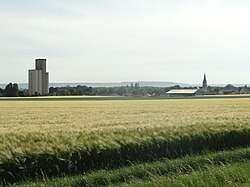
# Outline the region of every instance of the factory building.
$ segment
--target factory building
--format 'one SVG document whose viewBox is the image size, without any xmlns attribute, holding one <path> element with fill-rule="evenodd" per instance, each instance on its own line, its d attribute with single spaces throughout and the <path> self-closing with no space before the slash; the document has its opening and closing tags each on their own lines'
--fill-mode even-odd
<svg viewBox="0 0 250 187">
<path fill-rule="evenodd" d="M 30 69 L 28 73 L 29 77 L 29 93 L 32 95 L 47 95 L 49 92 L 49 74 L 50 73 L 46 72 L 46 59 L 36 59 L 35 62 L 35 69 L 31 70 Z"/>
</svg>

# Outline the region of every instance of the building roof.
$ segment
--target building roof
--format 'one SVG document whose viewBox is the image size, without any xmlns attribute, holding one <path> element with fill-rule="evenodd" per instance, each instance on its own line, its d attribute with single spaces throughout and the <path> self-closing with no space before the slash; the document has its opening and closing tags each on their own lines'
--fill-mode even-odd
<svg viewBox="0 0 250 187">
<path fill-rule="evenodd" d="M 234 89 L 223 89 L 219 91 L 223 92 L 233 92 L 237 90 Z"/>
<path fill-rule="evenodd" d="M 193 94 L 197 92 L 199 90 L 197 89 L 173 89 L 169 91 L 168 90 L 167 94 Z"/>
</svg>

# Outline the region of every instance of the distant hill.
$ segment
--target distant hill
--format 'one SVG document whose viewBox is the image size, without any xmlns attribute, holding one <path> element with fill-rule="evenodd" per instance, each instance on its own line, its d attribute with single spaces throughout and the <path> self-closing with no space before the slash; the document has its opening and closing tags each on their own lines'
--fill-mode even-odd
<svg viewBox="0 0 250 187">
<path fill-rule="evenodd" d="M 49 87 L 63 87 L 67 86 L 74 87 L 78 85 L 85 85 L 91 87 L 119 87 L 124 86 L 131 85 L 131 82 L 119 82 L 101 83 L 86 83 L 82 82 L 84 83 L 50 83 Z M 136 81 L 132 84 L 139 83 L 139 85 L 144 87 L 145 86 L 162 87 L 168 87 L 176 85 L 179 85 L 183 87 L 187 87 L 191 85 L 190 84 L 180 83 L 171 82 L 157 81 Z M 26 83 L 18 83 L 20 89 L 26 89 L 28 88 L 28 84 Z M 0 88 L 5 88 L 6 84 L 0 84 Z"/>
<path fill-rule="evenodd" d="M 85 85 L 91 87 L 113 87 L 130 86 L 131 84 L 131 82 L 119 82 L 101 83 L 87 83 L 81 82 L 83 83 L 50 83 L 49 87 L 63 87 L 67 86 L 74 87 L 78 85 Z M 180 83 L 165 81 L 167 82 L 161 81 L 134 81 L 133 84 L 138 83 L 139 83 L 139 85 L 143 87 L 147 86 L 160 87 L 170 87 L 175 85 L 179 85 L 182 87 L 187 87 L 194 86 L 192 87 L 198 86 L 202 86 L 199 84 L 192 84 Z M 18 83 L 20 89 L 26 89 L 28 88 L 28 84 L 26 83 Z M 218 86 L 223 87 L 227 85 L 225 84 L 211 84 L 211 86 Z M 241 87 L 245 86 L 245 84 L 232 84 L 237 87 Z M 0 84 L 0 88 L 4 89 L 5 88 L 7 84 Z M 249 86 L 250 86 L 250 84 L 246 84 Z"/>
</svg>

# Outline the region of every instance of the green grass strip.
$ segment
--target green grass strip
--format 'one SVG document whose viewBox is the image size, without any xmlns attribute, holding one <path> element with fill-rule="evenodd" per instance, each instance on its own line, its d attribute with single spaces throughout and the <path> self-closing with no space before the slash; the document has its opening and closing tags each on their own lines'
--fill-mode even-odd
<svg viewBox="0 0 250 187">
<path fill-rule="evenodd" d="M 138 180 L 130 181 L 123 184 L 115 185 L 113 186 L 118 186 L 127 187 L 125 186 L 134 187 L 153 187 L 157 186 L 161 187 L 198 187 L 196 186 L 203 187 L 235 187 L 250 186 L 250 161 L 246 161 L 248 162 L 221 166 L 212 166 L 203 171 L 201 170 L 195 171 L 188 174 L 176 174 L 168 176 L 158 177 L 160 176 L 153 175 L 146 180 Z"/>
<path fill-rule="evenodd" d="M 209 167 L 213 166 L 217 166 L 228 165 L 238 163 L 242 163 L 246 162 L 250 160 L 250 148 L 242 148 L 233 150 L 209 153 L 205 153 L 201 155 L 193 156 L 188 156 L 172 160 L 166 159 L 150 163 L 139 164 L 112 170 L 102 170 L 98 171 L 88 174 L 80 176 L 76 176 L 60 178 L 57 178 L 49 180 L 43 179 L 47 182 L 33 182 L 24 184 L 14 185 L 19 187 L 22 186 L 28 187 L 37 186 L 76 186 L 104 186 L 117 184 L 118 185 L 125 182 L 128 183 L 131 181 L 138 179 L 142 179 L 147 180 L 156 176 L 158 177 L 160 176 L 186 174 L 199 170 L 205 170 Z"/>
</svg>

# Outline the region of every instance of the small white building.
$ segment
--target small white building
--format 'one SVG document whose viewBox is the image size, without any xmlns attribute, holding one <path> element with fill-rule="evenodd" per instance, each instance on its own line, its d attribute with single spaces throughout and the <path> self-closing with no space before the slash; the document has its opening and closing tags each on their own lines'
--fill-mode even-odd
<svg viewBox="0 0 250 187">
<path fill-rule="evenodd" d="M 165 93 L 169 96 L 202 96 L 204 95 L 202 91 L 199 89 L 173 89 Z"/>
</svg>

